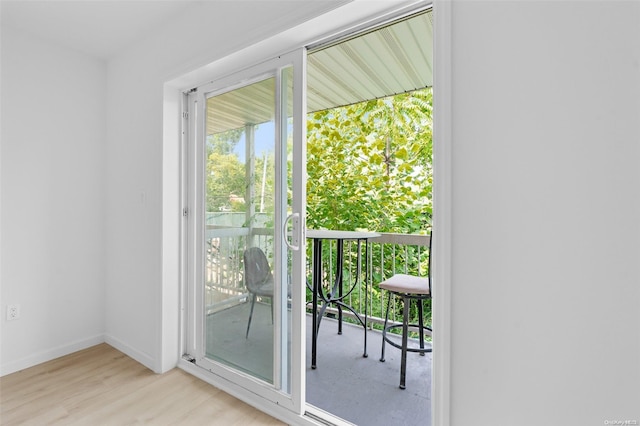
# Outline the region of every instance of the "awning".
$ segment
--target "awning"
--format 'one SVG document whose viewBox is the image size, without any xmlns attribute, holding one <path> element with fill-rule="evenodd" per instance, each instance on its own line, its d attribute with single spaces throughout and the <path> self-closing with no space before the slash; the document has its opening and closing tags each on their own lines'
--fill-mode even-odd
<svg viewBox="0 0 640 426">
<path fill-rule="evenodd" d="M 412 91 L 432 86 L 433 76 L 433 33 L 432 12 L 428 11 L 313 52 L 308 56 L 307 77 L 307 97 L 308 113 Z M 273 90 L 273 80 L 269 79 L 216 97 L 207 110 L 208 133 L 215 133 L 242 127 L 248 124 L 258 124 L 273 120 L 274 103 Z"/>
<path fill-rule="evenodd" d="M 308 82 L 308 112 L 312 112 L 361 102 L 430 87 L 432 83 L 432 58 L 433 34 L 432 13 L 429 11 L 313 53 L 308 56 L 307 78 Z"/>
</svg>

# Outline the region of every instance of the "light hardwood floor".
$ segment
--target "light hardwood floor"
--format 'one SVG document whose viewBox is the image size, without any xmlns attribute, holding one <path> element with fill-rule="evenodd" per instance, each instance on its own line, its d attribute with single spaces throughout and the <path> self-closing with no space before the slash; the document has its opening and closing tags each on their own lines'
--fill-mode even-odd
<svg viewBox="0 0 640 426">
<path fill-rule="evenodd" d="M 105 343 L 73 354 L 0 378 L 0 425 L 122 425 L 142 424 L 159 425 L 282 425 L 283 423 L 265 414 L 177 368 L 162 375 L 156 374 Z"/>
</svg>

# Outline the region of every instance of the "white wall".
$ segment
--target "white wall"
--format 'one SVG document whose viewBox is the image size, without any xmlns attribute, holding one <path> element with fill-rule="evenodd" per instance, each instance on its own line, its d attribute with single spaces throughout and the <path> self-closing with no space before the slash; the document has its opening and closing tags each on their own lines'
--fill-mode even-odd
<svg viewBox="0 0 640 426">
<path fill-rule="evenodd" d="M 462 1 L 453 3 L 453 51 L 452 242 L 451 419 L 453 425 L 601 425 L 610 420 L 640 420 L 640 147 L 640 2 L 506 2 Z"/>
<path fill-rule="evenodd" d="M 103 338 L 105 319 L 104 290 L 105 277 L 104 210 L 104 166 L 106 65 L 102 62 L 25 35 L 6 26 L 2 26 L 2 49 L 1 208 L 1 323 L 2 339 L 0 374 L 6 374 L 100 342 Z M 21 304 L 21 318 L 10 322 L 6 321 L 6 304 Z"/>
<path fill-rule="evenodd" d="M 161 372 L 176 365 L 178 357 L 178 311 L 177 252 L 174 247 L 180 216 L 176 183 L 163 176 L 163 170 L 176 173 L 178 158 L 163 158 L 163 153 L 174 156 L 178 154 L 176 123 L 163 127 L 163 118 L 171 115 L 176 122 L 177 88 L 169 84 L 200 84 L 206 81 L 195 76 L 183 77 L 217 60 L 294 26 L 336 6 L 335 2 L 285 2 L 205 2 L 198 4 L 109 61 L 107 97 L 108 124 L 107 165 L 107 232 L 106 341 L 155 371 Z M 256 62 L 266 54 L 263 50 L 253 57 Z"/>
<path fill-rule="evenodd" d="M 451 419 L 454 425 L 519 424 L 603 424 L 607 420 L 640 420 L 640 271 L 639 189 L 640 185 L 640 7 L 638 2 L 508 2 L 458 1 L 453 4 L 452 276 Z M 103 64 L 70 52 L 2 29 L 2 370 L 15 367 L 27 357 L 41 356 L 91 340 L 104 331 L 106 340 L 159 372 L 172 363 L 161 358 L 168 344 L 161 331 L 163 293 L 162 196 L 164 82 L 285 28 L 276 15 L 291 9 L 292 2 L 279 3 L 280 8 L 237 14 L 240 2 L 224 2 L 216 12 L 203 3 L 109 62 L 106 89 L 107 148 L 102 150 L 105 104 L 92 102 L 105 97 Z M 4 304 L 21 303 L 22 319 L 5 323 Z M 267 29 L 259 22 L 275 22 Z"/>
<path fill-rule="evenodd" d="M 177 186 L 163 170 L 176 174 L 178 158 L 163 158 L 163 148 L 169 157 L 177 154 L 176 122 L 163 126 L 163 116 L 176 118 L 177 89 L 166 86 L 167 81 L 201 83 L 200 77 L 183 75 L 341 5 L 344 1 L 320 2 L 315 1 L 279 2 L 203 2 L 133 43 L 106 64 L 41 39 L 35 39 L 2 25 L 2 264 L 0 270 L 2 282 L 2 375 L 104 340 L 156 371 L 164 371 L 175 365 L 178 356 L 177 253 L 175 246 L 179 209 L 173 218 L 168 213 L 176 206 Z M 4 307 L 9 303 L 22 305 L 22 319 L 8 323 L 4 320 Z M 282 46 L 297 46 L 286 37 L 268 52 L 282 53 Z M 388 8 L 388 1 L 373 1 L 365 9 Z M 335 24 L 350 19 L 346 15 L 332 18 Z M 251 55 L 256 59 L 270 53 L 263 50 Z M 175 133 L 168 137 L 162 130 Z"/>
</svg>

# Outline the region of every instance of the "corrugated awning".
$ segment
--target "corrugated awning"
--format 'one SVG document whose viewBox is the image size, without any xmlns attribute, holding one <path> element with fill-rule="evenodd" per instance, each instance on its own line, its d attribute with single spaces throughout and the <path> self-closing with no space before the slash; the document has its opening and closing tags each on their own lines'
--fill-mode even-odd
<svg viewBox="0 0 640 426">
<path fill-rule="evenodd" d="M 308 82 L 307 94 L 308 112 L 312 112 L 384 97 L 424 88 L 432 85 L 432 36 L 433 32 L 432 13 L 429 11 L 318 51 L 308 56 L 307 78 Z"/>
<path fill-rule="evenodd" d="M 431 10 L 313 52 L 308 56 L 307 77 L 307 99 L 308 113 L 422 89 L 432 85 L 433 55 L 432 48 L 433 27 Z M 233 96 L 218 95 L 207 110 L 208 133 L 217 133 L 251 124 L 258 124 L 273 120 L 273 80 L 267 80 L 233 92 Z"/>
</svg>

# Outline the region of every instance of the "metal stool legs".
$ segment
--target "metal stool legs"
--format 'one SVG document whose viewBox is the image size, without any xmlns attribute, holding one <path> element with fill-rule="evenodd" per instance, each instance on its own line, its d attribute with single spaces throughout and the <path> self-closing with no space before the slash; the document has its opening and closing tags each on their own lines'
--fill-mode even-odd
<svg viewBox="0 0 640 426">
<path fill-rule="evenodd" d="M 400 389 L 406 389 L 406 364 L 407 352 L 418 352 L 423 357 L 425 353 L 433 351 L 431 348 L 425 348 L 424 341 L 424 329 L 432 330 L 424 325 L 422 301 L 428 298 L 421 295 L 406 294 L 398 295 L 402 297 L 403 303 L 403 320 L 402 324 L 393 323 L 389 326 L 389 312 L 392 292 L 389 292 L 383 330 L 382 335 L 381 362 L 385 362 L 385 344 L 388 343 L 397 348 L 401 349 Z M 408 347 L 408 336 L 410 327 L 419 329 L 419 348 L 412 348 Z M 419 317 L 418 324 L 409 324 L 409 317 L 411 300 L 415 300 L 418 305 L 418 309 Z M 402 342 L 400 346 L 387 337 L 387 332 L 394 328 L 402 327 Z"/>
</svg>

